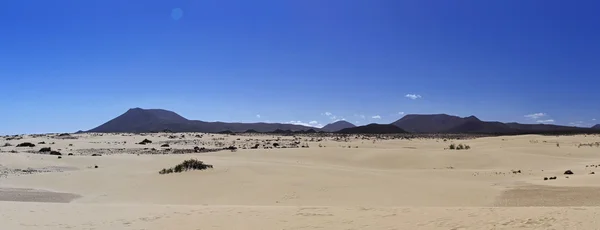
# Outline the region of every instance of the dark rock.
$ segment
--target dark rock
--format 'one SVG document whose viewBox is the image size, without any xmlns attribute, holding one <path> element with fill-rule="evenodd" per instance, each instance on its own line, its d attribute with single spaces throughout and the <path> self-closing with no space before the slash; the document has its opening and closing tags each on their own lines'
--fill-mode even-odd
<svg viewBox="0 0 600 230">
<path fill-rule="evenodd" d="M 168 144 L 164 144 L 160 146 L 163 147 L 167 147 L 167 148 L 171 146 Z"/>
<path fill-rule="evenodd" d="M 52 151 L 51 150 L 50 155 L 56 155 L 61 156 L 62 154 L 60 152 L 56 151 Z"/>
<path fill-rule="evenodd" d="M 97 154 L 95 153 L 90 156 L 103 156 L 101 154 Z"/>
<path fill-rule="evenodd" d="M 58 155 L 58 159 L 61 159 L 63 157 L 59 156 Z"/>
<path fill-rule="evenodd" d="M 566 175 L 570 175 L 575 174 L 570 170 L 568 170 L 563 173 Z"/>
<path fill-rule="evenodd" d="M 96 166 L 95 164 L 94 168 L 98 168 L 97 164 Z"/>
<path fill-rule="evenodd" d="M 41 145 L 42 144 L 46 144 L 46 143 L 42 141 L 43 142 L 39 142 L 37 143 Z"/>
<path fill-rule="evenodd" d="M 68 156 L 73 156 L 73 153 L 69 153 Z"/>
</svg>

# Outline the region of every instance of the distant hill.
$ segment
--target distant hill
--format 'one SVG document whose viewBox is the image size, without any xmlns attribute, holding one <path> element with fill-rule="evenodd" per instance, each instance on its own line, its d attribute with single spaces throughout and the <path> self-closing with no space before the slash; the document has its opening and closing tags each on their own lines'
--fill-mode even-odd
<svg viewBox="0 0 600 230">
<path fill-rule="evenodd" d="M 590 128 L 593 129 L 600 130 L 600 124 L 598 124 L 592 127 Z"/>
<path fill-rule="evenodd" d="M 339 131 L 336 133 L 347 134 L 390 134 L 403 133 L 407 133 L 406 131 L 394 125 L 390 124 L 370 124 L 363 126 L 359 126 L 350 128 L 346 128 Z"/>
<path fill-rule="evenodd" d="M 340 121 L 329 124 L 321 129 L 300 125 L 276 123 L 246 123 L 208 122 L 196 120 L 189 120 L 172 111 L 160 109 L 151 109 L 131 108 L 122 115 L 86 132 L 128 132 L 132 133 L 151 132 L 193 132 L 224 133 L 239 132 L 280 133 L 284 134 L 299 133 L 331 132 L 348 133 L 402 133 L 406 132 L 419 133 L 466 133 L 489 134 L 566 134 L 589 133 L 600 133 L 600 125 L 588 128 L 542 124 L 529 124 L 509 123 L 482 121 L 474 116 L 462 118 L 445 114 L 437 114 L 421 115 L 415 114 L 407 115 L 389 125 L 373 124 L 358 127 L 346 121 Z"/>
<path fill-rule="evenodd" d="M 86 132 L 129 132 L 133 133 L 148 132 L 160 132 L 167 130 L 174 132 L 205 132 L 216 133 L 225 131 L 238 132 L 244 132 L 250 130 L 258 132 L 272 132 L 276 130 L 281 130 L 300 131 L 313 129 L 313 127 L 289 124 L 273 123 L 238 123 L 216 122 L 209 122 L 193 120 L 189 120 L 171 111 L 159 109 L 150 109 L 132 108 L 121 115 L 97 127 Z"/>
<path fill-rule="evenodd" d="M 328 132 L 336 132 L 346 128 L 351 128 L 356 127 L 355 125 L 349 122 L 342 120 L 332 123 L 328 124 L 321 128 L 321 131 Z"/>
<path fill-rule="evenodd" d="M 410 132 L 421 133 L 468 133 L 491 134 L 552 134 L 591 133 L 596 130 L 588 128 L 542 124 L 531 124 L 509 123 L 482 121 L 475 116 L 471 116 L 462 118 L 445 114 L 438 114 L 424 115 L 410 114 L 400 119 L 392 124 Z"/>
<path fill-rule="evenodd" d="M 462 118 L 445 114 L 435 114 L 425 115 L 409 114 L 394 122 L 392 124 L 409 132 L 420 133 L 439 133 L 446 132 L 450 129 L 454 128 L 463 124 L 467 121 L 465 118 Z M 474 119 L 479 120 L 478 118 L 473 117 Z"/>
</svg>

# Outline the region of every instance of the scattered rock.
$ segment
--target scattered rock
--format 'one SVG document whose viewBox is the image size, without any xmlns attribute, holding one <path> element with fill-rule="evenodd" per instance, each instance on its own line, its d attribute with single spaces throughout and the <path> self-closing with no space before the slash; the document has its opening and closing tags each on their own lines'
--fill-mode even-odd
<svg viewBox="0 0 600 230">
<path fill-rule="evenodd" d="M 56 155 L 61 156 L 62 154 L 60 152 L 56 151 L 52 151 L 51 150 L 50 155 Z"/>
<path fill-rule="evenodd" d="M 68 156 L 73 156 L 73 153 L 69 153 Z"/>
<path fill-rule="evenodd" d="M 542 179 L 547 180 L 548 180 L 548 177 L 545 177 Z"/>
<path fill-rule="evenodd" d="M 94 168 L 98 168 L 97 164 L 96 166 L 95 164 Z"/>
<path fill-rule="evenodd" d="M 97 154 L 95 153 L 90 156 L 103 156 L 101 154 Z"/>
<path fill-rule="evenodd" d="M 58 155 L 58 159 L 61 159 L 63 157 L 59 156 Z"/>
<path fill-rule="evenodd" d="M 595 172 L 591 172 L 588 174 L 595 174 Z"/>
<path fill-rule="evenodd" d="M 566 175 L 570 175 L 574 174 L 571 170 L 567 170 L 563 173 Z"/>
<path fill-rule="evenodd" d="M 168 144 L 164 144 L 160 146 L 163 147 L 167 147 L 167 148 L 171 146 Z"/>
</svg>

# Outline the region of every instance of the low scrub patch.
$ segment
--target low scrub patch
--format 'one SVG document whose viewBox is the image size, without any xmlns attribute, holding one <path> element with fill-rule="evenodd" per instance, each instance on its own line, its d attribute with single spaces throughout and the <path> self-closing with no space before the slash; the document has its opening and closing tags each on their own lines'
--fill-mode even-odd
<svg viewBox="0 0 600 230">
<path fill-rule="evenodd" d="M 25 143 L 21 143 L 16 146 L 17 147 L 36 147 L 34 146 L 36 145 L 29 142 L 23 142 Z"/>
<path fill-rule="evenodd" d="M 471 148 L 469 145 L 463 144 L 459 144 L 457 145 L 453 143 L 453 144 L 450 145 L 448 149 L 453 150 L 467 150 Z"/>
<path fill-rule="evenodd" d="M 211 165 L 205 164 L 205 163 L 196 159 L 189 159 L 191 160 L 186 160 L 179 164 L 174 167 L 167 169 L 163 169 L 159 171 L 159 174 L 182 173 L 181 172 L 192 170 L 205 170 L 214 167 Z"/>
</svg>

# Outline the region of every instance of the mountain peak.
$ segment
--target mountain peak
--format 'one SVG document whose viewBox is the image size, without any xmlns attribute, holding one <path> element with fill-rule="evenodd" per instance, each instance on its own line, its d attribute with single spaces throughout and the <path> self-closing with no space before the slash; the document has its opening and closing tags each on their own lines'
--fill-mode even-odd
<svg viewBox="0 0 600 230">
<path fill-rule="evenodd" d="M 600 124 L 597 124 L 591 127 L 592 129 L 596 129 L 600 130 Z"/>
<path fill-rule="evenodd" d="M 351 128 L 356 127 L 355 125 L 351 123 L 344 120 L 341 120 L 328 124 L 322 128 L 321 129 L 322 131 L 329 132 L 336 132 L 346 128 Z"/>
</svg>

